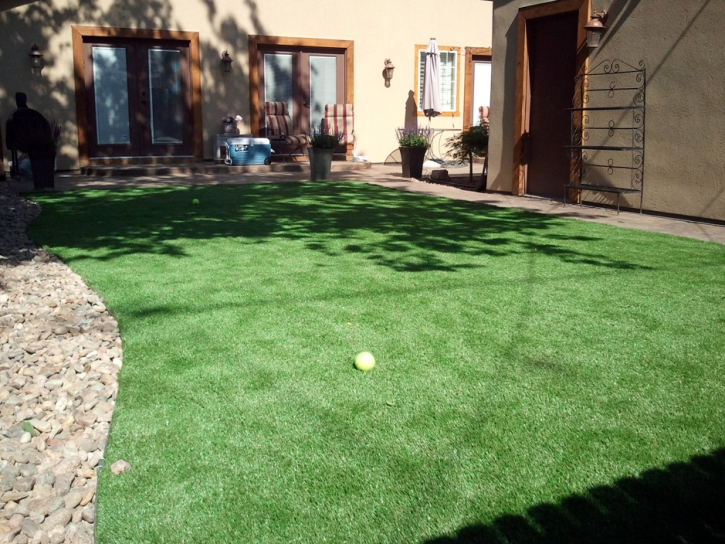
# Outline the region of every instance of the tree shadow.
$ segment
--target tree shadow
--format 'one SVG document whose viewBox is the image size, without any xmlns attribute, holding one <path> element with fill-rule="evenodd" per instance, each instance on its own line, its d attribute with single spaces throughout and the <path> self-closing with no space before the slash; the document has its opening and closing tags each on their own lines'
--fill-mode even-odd
<svg viewBox="0 0 725 544">
<path fill-rule="evenodd" d="M 611 485 L 591 488 L 582 495 L 572 495 L 555 504 L 549 503 L 539 504 L 528 509 L 525 515 L 503 515 L 488 524 L 470 525 L 461 529 L 453 536 L 443 536 L 427 540 L 424 544 L 508 543 L 513 544 L 610 543 L 712 543 L 725 541 L 725 449 L 718 449 L 710 454 L 692 457 L 688 463 L 673 463 L 662 469 L 650 469 L 636 477 L 622 478 Z"/>
<path fill-rule="evenodd" d="M 246 243 L 261 244 L 280 239 L 300 241 L 307 248 L 332 257 L 345 254 L 358 254 L 379 265 L 400 271 L 452 271 L 485 266 L 486 259 L 533 253 L 558 261 L 614 270 L 648 269 L 648 265 L 615 256 L 594 245 L 596 238 L 568 232 L 566 220 L 513 209 L 503 209 L 472 203 L 439 199 L 353 182 L 330 182 L 325 184 L 299 183 L 135 189 L 116 191 L 79 191 L 38 196 L 45 212 L 31 225 L 30 235 L 49 247 L 70 247 L 80 251 L 69 260 L 88 259 L 108 260 L 134 253 L 163 254 L 183 258 L 186 254 L 181 240 L 211 240 L 217 238 L 235 238 Z M 197 198 L 201 204 L 191 204 Z"/>
</svg>

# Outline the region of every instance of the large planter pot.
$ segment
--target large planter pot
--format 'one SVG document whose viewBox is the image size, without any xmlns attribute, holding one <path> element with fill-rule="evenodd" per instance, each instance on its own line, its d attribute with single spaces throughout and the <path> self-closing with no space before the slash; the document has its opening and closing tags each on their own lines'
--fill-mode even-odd
<svg viewBox="0 0 725 544">
<path fill-rule="evenodd" d="M 422 171 L 427 149 L 426 147 L 400 147 L 402 167 L 402 174 L 404 178 L 411 178 L 422 179 Z"/>
<path fill-rule="evenodd" d="M 316 181 L 329 180 L 334 149 L 328 149 L 310 147 L 309 149 L 311 181 Z"/>
<path fill-rule="evenodd" d="M 56 152 L 36 152 L 29 152 L 29 157 L 31 165 L 34 189 L 39 190 L 50 189 L 54 189 L 54 179 Z"/>
</svg>

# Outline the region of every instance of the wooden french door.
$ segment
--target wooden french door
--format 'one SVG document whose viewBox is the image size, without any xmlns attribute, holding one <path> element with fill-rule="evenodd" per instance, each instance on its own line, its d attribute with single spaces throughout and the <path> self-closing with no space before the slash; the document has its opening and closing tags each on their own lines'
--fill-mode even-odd
<svg viewBox="0 0 725 544">
<path fill-rule="evenodd" d="M 264 102 L 286 102 L 294 128 L 294 134 L 311 133 L 312 129 L 319 126 L 324 116 L 325 104 L 344 103 L 346 94 L 345 83 L 345 50 L 329 48 L 314 48 L 274 45 L 276 46 L 260 46 L 257 53 L 257 60 L 259 84 L 258 89 L 259 118 L 263 120 L 260 128 L 264 127 Z"/>
<path fill-rule="evenodd" d="M 116 38 L 93 38 L 83 42 L 83 60 L 87 118 L 88 152 L 90 158 L 152 157 L 192 157 L 194 152 L 194 142 L 189 41 Z"/>
</svg>

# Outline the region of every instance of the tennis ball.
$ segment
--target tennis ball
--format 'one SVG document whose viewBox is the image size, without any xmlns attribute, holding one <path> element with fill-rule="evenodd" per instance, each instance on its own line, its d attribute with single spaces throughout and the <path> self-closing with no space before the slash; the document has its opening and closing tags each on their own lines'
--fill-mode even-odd
<svg viewBox="0 0 725 544">
<path fill-rule="evenodd" d="M 368 352 L 361 352 L 356 356 L 355 361 L 355 367 L 360 370 L 364 371 L 368 371 L 372 369 L 375 365 L 375 360 L 372 354 Z"/>
<path fill-rule="evenodd" d="M 192 200 L 192 204 L 197 205 L 199 204 L 199 200 L 195 198 L 195 199 Z"/>
</svg>

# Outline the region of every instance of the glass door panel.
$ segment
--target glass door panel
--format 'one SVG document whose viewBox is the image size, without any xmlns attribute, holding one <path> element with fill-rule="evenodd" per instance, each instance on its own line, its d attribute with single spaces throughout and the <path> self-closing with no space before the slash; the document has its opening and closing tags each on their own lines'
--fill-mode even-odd
<svg viewBox="0 0 725 544">
<path fill-rule="evenodd" d="M 184 116 L 185 102 L 183 92 L 183 84 L 181 71 L 182 61 L 180 50 L 155 49 L 148 49 L 148 55 L 151 143 L 156 144 L 184 144 Z"/>
<path fill-rule="evenodd" d="M 318 127 L 324 118 L 325 104 L 334 104 L 338 102 L 337 97 L 337 58 L 329 56 L 314 56 L 310 55 L 309 77 L 310 83 L 310 128 Z"/>
<path fill-rule="evenodd" d="M 294 100 L 293 54 L 264 53 L 264 98 L 263 102 L 282 102 L 286 104 L 289 115 L 293 120 L 295 115 Z"/>
<path fill-rule="evenodd" d="M 126 49 L 115 47 L 92 47 L 92 54 L 95 115 L 96 145 L 113 145 L 122 144 L 127 145 L 131 143 Z"/>
</svg>

